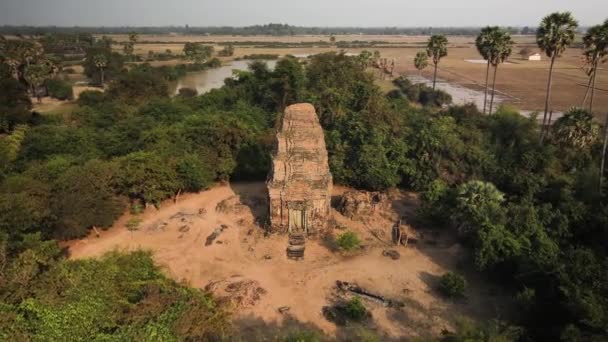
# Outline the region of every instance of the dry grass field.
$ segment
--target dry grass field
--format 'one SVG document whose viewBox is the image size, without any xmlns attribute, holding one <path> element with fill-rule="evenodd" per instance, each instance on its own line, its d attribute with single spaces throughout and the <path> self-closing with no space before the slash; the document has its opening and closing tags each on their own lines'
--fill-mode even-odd
<svg viewBox="0 0 608 342">
<path fill-rule="evenodd" d="M 511 60 L 499 67 L 496 90 L 507 98 L 507 103 L 523 110 L 541 111 L 544 107 L 544 100 L 549 64 L 548 60 L 543 55 L 543 61 L 537 62 L 524 60 L 517 54 L 524 45 L 538 52 L 533 36 L 514 36 L 516 44 Z M 323 46 L 278 48 L 260 47 L 261 43 L 269 43 L 276 42 L 291 43 L 328 41 L 328 37 L 311 35 L 282 37 L 272 36 L 215 36 L 193 35 L 141 35 L 139 39 L 140 43 L 136 45 L 136 53 L 146 55 L 148 51 L 163 52 L 168 49 L 175 53 L 180 53 L 186 41 L 213 42 L 217 51 L 221 49 L 220 42 L 257 42 L 257 44 L 235 46 L 235 58 L 253 54 L 313 54 L 337 50 L 337 48 Z M 485 65 L 481 63 L 471 63 L 466 60 L 481 59 L 474 45 L 474 36 L 450 36 L 449 54 L 441 62 L 438 73 L 439 79 L 474 89 L 483 89 L 485 77 Z M 585 93 L 587 78 L 581 69 L 580 48 L 571 48 L 557 61 L 554 72 L 553 111 L 564 111 L 575 105 L 580 105 Z M 379 50 L 384 57 L 396 60 L 396 73 L 406 75 L 417 73 L 413 65 L 413 59 L 417 51 L 423 50 L 428 36 L 417 36 L 344 35 L 335 37 L 337 41 L 385 41 L 384 47 L 373 49 Z M 598 73 L 595 107 L 600 116 L 608 108 L 608 74 L 605 67 Z M 127 35 L 111 35 L 114 40 L 119 42 L 127 40 Z M 430 67 L 423 72 L 427 76 L 433 75 Z M 357 53 L 364 49 L 346 49 L 350 52 Z M 170 60 L 161 64 L 171 64 Z"/>
</svg>

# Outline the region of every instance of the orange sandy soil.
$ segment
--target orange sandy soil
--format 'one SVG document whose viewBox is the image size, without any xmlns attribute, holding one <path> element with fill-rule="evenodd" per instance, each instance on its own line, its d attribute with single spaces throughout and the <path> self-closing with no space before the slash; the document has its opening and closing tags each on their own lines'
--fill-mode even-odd
<svg viewBox="0 0 608 342">
<path fill-rule="evenodd" d="M 339 334 L 339 328 L 325 319 L 321 310 L 334 296 L 334 287 L 336 280 L 355 282 L 371 291 L 406 303 L 403 309 L 386 308 L 378 303 L 365 300 L 366 306 L 372 311 L 373 321 L 370 325 L 387 338 L 428 336 L 450 326 L 456 316 L 488 319 L 505 313 L 502 297 L 473 275 L 465 271 L 469 284 L 466 300 L 455 302 L 443 300 L 435 291 L 439 276 L 458 267 L 464 256 L 461 247 L 450 238 L 426 231 L 416 245 L 398 248 L 402 258 L 395 261 L 381 255 L 382 251 L 389 246 L 390 227 L 398 212 L 410 217 L 414 214 L 416 195 L 394 191 L 392 195 L 392 209 L 369 218 L 366 224 L 349 220 L 332 209 L 334 217 L 338 224 L 356 232 L 362 238 L 364 246 L 356 255 L 345 256 L 333 251 L 326 238 L 309 239 L 306 244 L 305 260 L 299 261 L 287 260 L 285 252 L 288 237 L 276 233 L 264 238 L 263 229 L 252 222 L 265 211 L 265 186 L 262 182 L 245 184 L 219 185 L 202 193 L 182 195 L 175 204 L 169 200 L 159 209 L 150 208 L 140 216 L 143 220 L 138 231 L 129 232 L 125 226 L 131 216 L 126 214 L 118 220 L 114 226 L 97 237 L 93 234 L 85 239 L 68 242 L 70 258 L 77 259 L 100 256 L 109 251 L 116 250 L 126 251 L 140 249 L 151 250 L 157 263 L 175 280 L 184 280 L 192 286 L 202 288 L 213 281 L 250 280 L 257 281 L 266 292 L 254 303 L 245 304 L 235 309 L 235 323 L 245 330 L 284 324 L 287 319 L 320 329 L 331 335 Z M 216 240 L 222 241 L 205 247 L 206 237 L 222 224 L 229 226 Z M 216 212 L 217 203 L 232 197 L 236 204 L 227 212 Z M 278 307 L 290 306 L 288 314 L 278 313 Z M 338 187 L 334 191 L 337 196 L 346 189 Z M 179 232 L 182 226 L 188 226 L 189 232 Z M 179 213 L 186 214 L 183 218 L 171 216 Z"/>
</svg>

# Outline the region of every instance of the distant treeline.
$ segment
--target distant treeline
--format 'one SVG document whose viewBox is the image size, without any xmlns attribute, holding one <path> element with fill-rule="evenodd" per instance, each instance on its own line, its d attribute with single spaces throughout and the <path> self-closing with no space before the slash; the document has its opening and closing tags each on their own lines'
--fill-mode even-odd
<svg viewBox="0 0 608 342">
<path fill-rule="evenodd" d="M 440 33 L 450 35 L 477 35 L 480 31 L 481 27 L 309 27 L 293 26 L 286 24 L 267 24 L 242 27 L 223 26 L 205 27 L 175 26 L 153 27 L 133 27 L 129 26 L 117 27 L 77 27 L 39 26 L 0 26 L 0 34 L 40 35 L 51 32 L 58 33 L 88 33 L 111 34 L 124 34 L 135 31 L 141 34 L 162 34 L 171 33 L 213 35 L 271 35 L 275 36 L 302 35 L 331 35 L 354 34 L 379 35 L 427 35 Z M 514 34 L 535 34 L 535 28 L 527 27 L 508 27 L 509 31 Z"/>
</svg>

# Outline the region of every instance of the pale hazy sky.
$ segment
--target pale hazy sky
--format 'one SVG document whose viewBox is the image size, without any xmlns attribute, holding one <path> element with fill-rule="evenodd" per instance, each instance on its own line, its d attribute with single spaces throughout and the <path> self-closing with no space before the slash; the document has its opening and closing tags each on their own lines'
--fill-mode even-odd
<svg viewBox="0 0 608 342">
<path fill-rule="evenodd" d="M 397 26 L 401 27 L 424 26 L 481 26 L 489 24 L 508 26 L 536 25 L 544 15 L 554 11 L 570 10 L 583 26 L 603 22 L 608 16 L 608 0 L 400 0 L 167 0 L 0 0 L 0 25 L 114 26 L 163 26 L 167 25 L 214 26 L 243 26 L 270 23 L 285 23 L 301 26 Z"/>
</svg>

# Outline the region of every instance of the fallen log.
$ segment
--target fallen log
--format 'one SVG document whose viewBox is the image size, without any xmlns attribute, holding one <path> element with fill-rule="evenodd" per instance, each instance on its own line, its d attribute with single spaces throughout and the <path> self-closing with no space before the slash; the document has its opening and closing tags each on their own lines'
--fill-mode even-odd
<svg viewBox="0 0 608 342">
<path fill-rule="evenodd" d="M 384 305 L 388 307 L 399 308 L 405 305 L 401 302 L 387 298 L 381 295 L 373 293 L 365 289 L 354 283 L 351 283 L 338 280 L 336 283 L 336 287 L 340 290 L 348 292 L 354 293 L 363 297 L 369 299 L 379 302 Z"/>
</svg>

